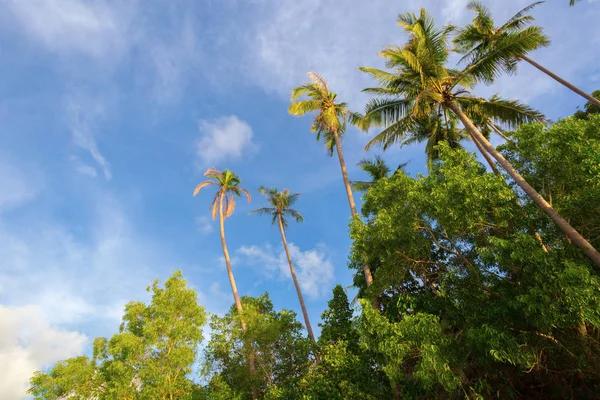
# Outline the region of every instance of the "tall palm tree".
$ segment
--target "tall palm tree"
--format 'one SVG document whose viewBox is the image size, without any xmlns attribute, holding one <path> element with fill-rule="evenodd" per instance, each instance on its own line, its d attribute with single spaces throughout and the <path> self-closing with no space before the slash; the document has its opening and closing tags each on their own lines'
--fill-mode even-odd
<svg viewBox="0 0 600 400">
<path fill-rule="evenodd" d="M 230 258 L 226 243 L 224 225 L 224 220 L 232 214 L 234 210 L 236 202 L 236 196 L 246 195 L 249 203 L 251 199 L 249 192 L 239 186 L 241 182 L 238 176 L 231 171 L 227 170 L 220 171 L 214 168 L 210 168 L 203 175 L 211 179 L 199 183 L 194 190 L 193 195 L 196 196 L 200 190 L 206 187 L 213 186 L 217 186 L 217 192 L 210 207 L 213 220 L 219 215 L 220 237 L 229 279 L 237 311 L 241 314 L 243 310 L 232 270 Z M 247 326 L 242 318 L 242 328 L 245 332 Z"/>
<path fill-rule="evenodd" d="M 292 194 L 287 188 L 280 192 L 275 188 L 270 188 L 260 187 L 259 192 L 265 196 L 270 207 L 264 207 L 250 212 L 261 215 L 266 214 L 272 216 L 272 224 L 278 224 L 285 252 L 289 263 L 290 271 L 296 290 L 301 307 L 307 331 L 310 337 L 315 344 L 316 342 L 302 293 L 292 261 L 287 242 L 285 230 L 288 226 L 288 216 L 294 219 L 298 222 L 303 222 L 305 218 L 296 210 L 291 208 L 295 203 L 300 195 L 299 193 Z"/>
<path fill-rule="evenodd" d="M 534 19 L 528 12 L 544 1 L 536 2 L 519 11 L 505 23 L 499 27 L 495 26 L 489 9 L 478 0 L 473 0 L 466 7 L 477 14 L 472 23 L 461 29 L 454 40 L 458 51 L 465 54 L 463 60 L 468 61 L 470 65 L 479 64 L 477 70 L 482 74 L 478 77 L 490 81 L 502 72 L 514 73 L 518 60 L 523 60 L 594 104 L 600 106 L 600 101 L 552 72 L 528 57 L 528 53 L 542 47 L 549 45 L 549 39 L 538 26 L 528 26 Z M 571 0 L 571 5 L 575 4 Z"/>
<path fill-rule="evenodd" d="M 316 133 L 317 140 L 324 140 L 326 149 L 331 156 L 335 147 L 338 157 L 347 196 L 351 211 L 352 217 L 357 217 L 357 212 L 342 150 L 341 138 L 345 132 L 347 121 L 352 120 L 356 116 L 347 107 L 347 103 L 337 102 L 337 94 L 330 91 L 326 81 L 319 74 L 309 71 L 308 76 L 310 81 L 292 89 L 291 104 L 288 110 L 291 115 L 298 116 L 303 116 L 308 113 L 316 113 L 312 126 L 312 131 Z M 370 268 L 364 263 L 363 270 L 367 286 L 371 285 L 373 280 Z M 304 95 L 306 99 L 300 100 Z"/>
<path fill-rule="evenodd" d="M 415 119 L 421 119 L 432 114 L 451 115 L 459 119 L 467 132 L 475 140 L 497 161 L 513 180 L 541 210 L 549 216 L 573 243 L 580 247 L 583 251 L 600 268 L 600 253 L 578 232 L 564 219 L 552 207 L 512 166 L 490 143 L 468 115 L 485 115 L 494 120 L 511 124 L 517 124 L 526 120 L 527 113 L 514 114 L 514 109 L 524 107 L 516 101 L 500 99 L 497 95 L 488 100 L 470 95 L 469 90 L 483 74 L 478 68 L 486 68 L 478 64 L 472 65 L 462 70 L 450 69 L 446 67 L 449 54 L 448 37 L 452 27 L 436 28 L 432 17 L 423 9 L 418 17 L 411 13 L 399 15 L 399 23 L 409 34 L 409 42 L 401 47 L 388 47 L 381 52 L 392 72 L 371 69 L 367 71 L 381 84 L 379 91 L 371 89 L 381 95 L 367 104 L 363 125 L 382 125 L 399 132 L 405 132 L 411 129 Z"/>
</svg>

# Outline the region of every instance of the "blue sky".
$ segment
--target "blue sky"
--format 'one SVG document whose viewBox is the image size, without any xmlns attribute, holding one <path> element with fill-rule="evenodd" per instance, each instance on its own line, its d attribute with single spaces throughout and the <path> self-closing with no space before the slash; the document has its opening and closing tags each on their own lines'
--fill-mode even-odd
<svg viewBox="0 0 600 400">
<path fill-rule="evenodd" d="M 86 350 L 94 336 L 109 335 L 117 329 L 123 305 L 130 300 L 147 300 L 144 289 L 154 277 L 163 279 L 178 268 L 198 291 L 201 303 L 214 313 L 224 313 L 232 301 L 223 263 L 217 225 L 210 222 L 208 192 L 192 198 L 192 191 L 207 167 L 230 168 L 240 175 L 243 186 L 254 195 L 250 205 L 240 200 L 233 216 L 225 222 L 239 293 L 255 296 L 269 290 L 277 308 L 298 309 L 296 295 L 289 278 L 277 230 L 264 218 L 247 214 L 264 203 L 256 191 L 259 185 L 284 187 L 303 194 L 297 205 L 307 222 L 290 226 L 288 236 L 311 316 L 316 326 L 334 284 L 351 285 L 351 275 L 346 266 L 349 243 L 347 231 L 349 213 L 336 159 L 328 158 L 309 132 L 310 118 L 298 119 L 287 116 L 290 88 L 306 80 L 306 71 L 317 70 L 352 108 L 360 110 L 367 98 L 359 91 L 372 83 L 356 69 L 359 65 L 382 66 L 376 54 L 384 45 L 403 43 L 402 31 L 394 25 L 396 13 L 428 8 L 440 22 L 464 23 L 471 17 L 464 7 L 467 0 L 394 2 L 379 0 L 303 0 L 107 1 L 99 0 L 0 0 L 0 184 L 0 392 L 0 398 L 22 398 L 32 371 Z M 600 17 L 600 3 L 585 1 L 570 9 L 566 0 L 550 0 L 534 12 L 552 39 L 552 46 L 534 53 L 531 57 L 589 92 L 600 87 L 600 35 L 594 25 Z M 516 75 L 477 90 L 484 95 L 496 93 L 525 100 L 554 119 L 571 113 L 583 101 L 525 64 Z M 355 164 L 365 155 L 362 149 L 370 136 L 350 129 L 344 144 L 351 179 L 361 178 Z M 422 146 L 390 150 L 384 157 L 394 164 L 411 160 L 407 168 L 412 175 L 425 170 Z M 487 1 L 500 21 L 528 3 L 524 1 Z"/>
</svg>

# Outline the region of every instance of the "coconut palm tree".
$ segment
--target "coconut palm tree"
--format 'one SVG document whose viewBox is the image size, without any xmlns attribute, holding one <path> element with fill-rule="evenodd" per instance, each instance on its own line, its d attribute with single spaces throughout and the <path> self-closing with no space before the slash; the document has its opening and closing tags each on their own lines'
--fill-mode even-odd
<svg viewBox="0 0 600 400">
<path fill-rule="evenodd" d="M 265 215 L 266 214 L 272 216 L 272 224 L 277 223 L 279 228 L 285 252 L 289 263 L 290 271 L 296 290 L 302 311 L 307 331 L 309 336 L 315 344 L 316 342 L 302 293 L 292 261 L 287 242 L 285 230 L 288 226 L 288 217 L 292 218 L 298 222 L 303 222 L 305 218 L 296 210 L 291 208 L 295 203 L 300 195 L 299 193 L 291 193 L 287 188 L 280 192 L 275 188 L 270 188 L 260 187 L 259 192 L 265 196 L 270 207 L 265 207 L 252 211 L 253 214 Z"/>
<path fill-rule="evenodd" d="M 392 72 L 372 69 L 367 70 L 381 85 L 379 91 L 372 89 L 371 92 L 379 93 L 380 97 L 373 99 L 366 107 L 363 126 L 382 125 L 399 132 L 409 132 L 416 119 L 422 119 L 432 114 L 452 116 L 459 119 L 467 133 L 485 149 L 511 177 L 514 181 L 541 210 L 549 216 L 573 243 L 580 247 L 583 251 L 600 268 L 600 253 L 563 218 L 552 207 L 512 166 L 488 141 L 469 116 L 484 115 L 493 120 L 509 124 L 519 124 L 527 121 L 527 113 L 514 113 L 514 109 L 524 107 L 520 103 L 495 96 L 488 100 L 473 96 L 469 91 L 483 74 L 478 68 L 486 68 L 478 64 L 471 65 L 463 70 L 450 69 L 446 67 L 449 54 L 448 38 L 452 27 L 437 28 L 432 18 L 424 9 L 419 16 L 411 13 L 399 15 L 399 23 L 409 34 L 409 42 L 401 47 L 388 47 L 381 52 Z"/>
<path fill-rule="evenodd" d="M 196 196 L 204 187 L 217 186 L 217 192 L 210 207 L 213 220 L 219 215 L 219 221 L 221 242 L 230 283 L 236 307 L 239 313 L 242 314 L 242 306 L 232 270 L 230 258 L 226 243 L 224 225 L 224 220 L 232 214 L 234 210 L 236 202 L 236 196 L 246 195 L 249 203 L 252 198 L 248 191 L 240 187 L 241 182 L 238 176 L 231 171 L 227 170 L 220 171 L 214 168 L 210 168 L 203 175 L 211 179 L 199 183 L 194 190 L 193 195 Z M 246 331 L 246 325 L 242 318 L 242 329 Z"/>
<path fill-rule="evenodd" d="M 528 12 L 544 1 L 539 1 L 532 4 L 519 11 L 505 23 L 499 27 L 495 26 L 489 9 L 478 0 L 473 0 L 466 7 L 477 14 L 472 23 L 461 29 L 454 40 L 458 51 L 465 54 L 463 60 L 469 62 L 469 65 L 479 65 L 476 69 L 480 74 L 478 78 L 491 81 L 501 72 L 514 73 L 518 60 L 523 60 L 594 104 L 600 107 L 600 101 L 542 66 L 527 56 L 530 52 L 542 47 L 549 45 L 550 41 L 539 26 L 527 26 L 535 19 Z M 571 5 L 575 4 L 571 0 Z"/>
<path fill-rule="evenodd" d="M 389 177 L 392 170 L 386 163 L 381 156 L 377 155 L 373 160 L 367 159 L 363 159 L 357 164 L 361 169 L 368 174 L 371 179 L 370 181 L 353 181 L 351 182 L 353 189 L 362 192 L 366 192 L 381 179 Z M 404 168 L 409 163 L 401 163 L 393 173 L 395 173 Z"/>
<path fill-rule="evenodd" d="M 298 116 L 303 116 L 308 113 L 316 113 L 312 126 L 312 130 L 316 135 L 317 140 L 324 140 L 326 149 L 331 157 L 334 147 L 337 152 L 347 196 L 351 211 L 352 217 L 357 217 L 357 212 L 342 150 L 341 138 L 345 132 L 348 120 L 352 121 L 357 116 L 347 109 L 347 103 L 337 102 L 337 94 L 330 91 L 327 82 L 319 74 L 309 71 L 308 76 L 310 81 L 292 89 L 291 104 L 288 110 L 291 115 Z M 367 286 L 371 285 L 373 280 L 370 268 L 365 264 L 363 270 Z M 304 95 L 306 99 L 300 100 Z"/>
</svg>

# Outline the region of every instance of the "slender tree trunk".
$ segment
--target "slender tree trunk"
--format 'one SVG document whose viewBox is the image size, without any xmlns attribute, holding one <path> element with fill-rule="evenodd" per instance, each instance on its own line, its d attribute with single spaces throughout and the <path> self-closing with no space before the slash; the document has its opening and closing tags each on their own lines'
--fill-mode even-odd
<svg viewBox="0 0 600 400">
<path fill-rule="evenodd" d="M 513 140 L 505 135 L 496 125 L 491 122 L 491 120 L 487 122 L 489 123 L 489 124 L 495 132 L 505 140 L 508 142 L 512 142 Z"/>
<path fill-rule="evenodd" d="M 474 143 L 479 151 L 485 159 L 494 173 L 498 176 L 501 176 L 500 172 L 496 166 L 488 153 L 482 146 L 480 142 L 475 138 L 473 134 L 470 134 L 471 139 Z"/>
<path fill-rule="evenodd" d="M 493 172 L 502 179 L 504 180 L 504 178 L 500 172 L 495 165 L 488 152 L 484 149 L 479 141 L 475 138 L 473 134 L 470 134 L 471 139 L 476 145 L 478 149 L 485 159 L 490 166 Z M 533 234 L 540 244 L 543 250 L 548 254 L 548 248 L 543 242 L 541 235 L 536 231 Z M 524 217 L 527 218 L 527 214 L 518 198 L 515 198 L 515 204 L 521 208 L 523 212 Z"/>
<path fill-rule="evenodd" d="M 220 231 L 221 241 L 229 279 L 236 307 L 241 319 L 242 332 L 246 332 L 247 327 L 246 323 L 242 317 L 242 310 L 243 312 L 241 301 L 237 289 L 231 265 L 230 257 L 228 251 L 225 238 L 224 223 L 223 204 L 224 194 L 222 194 L 220 198 L 219 213 Z M 249 343 L 246 341 L 246 346 L 248 353 L 248 364 L 251 377 L 253 381 L 256 375 L 256 370 L 254 352 Z M 258 396 L 255 383 L 252 381 L 252 396 L 254 400 L 258 399 Z"/>
<path fill-rule="evenodd" d="M 449 101 L 445 103 L 459 118 L 465 127 L 481 144 L 484 149 L 492 155 L 517 184 L 540 209 L 553 220 L 556 224 L 571 241 L 580 248 L 593 261 L 596 266 L 600 268 L 600 253 L 576 230 L 561 216 L 552 207 L 512 166 L 486 139 L 472 122 L 453 101 Z"/>
<path fill-rule="evenodd" d="M 290 269 L 291 274 L 296 290 L 301 307 L 307 331 L 309 336 L 315 344 L 316 342 L 315 338 L 309 318 L 309 317 L 300 287 L 297 278 L 288 247 L 285 232 L 281 218 L 280 214 L 278 217 L 279 227 L 285 252 L 287 257 Z"/>
<path fill-rule="evenodd" d="M 223 204 L 224 194 L 220 196 L 219 214 L 220 232 L 222 247 L 223 251 L 228 275 L 236 307 L 238 312 L 241 317 L 242 311 L 242 306 L 238 292 L 233 273 L 229 254 L 226 243 L 225 237 L 224 224 Z M 246 325 L 244 321 L 241 322 L 243 331 L 247 330 L 246 329 Z"/>
<path fill-rule="evenodd" d="M 565 86 L 574 92 L 585 98 L 585 99 L 599 107 L 600 107 L 600 100 L 596 99 L 596 98 L 573 85 L 539 64 L 523 54 L 520 58 L 557 81 Z"/>
<path fill-rule="evenodd" d="M 343 155 L 342 148 L 337 128 L 333 132 L 335 142 L 343 179 L 349 203 L 352 215 L 352 217 L 356 217 L 358 214 L 356 208 L 350 183 L 348 177 L 346 166 Z M 366 263 L 363 263 L 363 270 L 367 285 L 367 287 L 371 285 L 373 281 L 372 274 L 370 269 Z"/>
</svg>

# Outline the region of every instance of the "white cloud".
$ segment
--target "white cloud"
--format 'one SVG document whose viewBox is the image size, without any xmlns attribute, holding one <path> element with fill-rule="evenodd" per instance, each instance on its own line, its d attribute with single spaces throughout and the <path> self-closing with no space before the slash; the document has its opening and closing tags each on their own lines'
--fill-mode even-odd
<svg viewBox="0 0 600 400">
<path fill-rule="evenodd" d="M 213 230 L 213 222 L 211 218 L 204 216 L 200 216 L 196 218 L 196 222 L 198 227 L 198 231 L 204 235 L 206 235 L 210 234 Z"/>
<path fill-rule="evenodd" d="M 0 394 L 3 399 L 27 399 L 26 391 L 29 386 L 29 379 L 35 371 L 54 362 L 80 354 L 87 341 L 87 337 L 79 332 L 58 329 L 48 323 L 45 318 L 45 314 L 36 306 L 8 307 L 0 305 Z"/>
<path fill-rule="evenodd" d="M 292 260 L 300 286 L 304 295 L 309 297 L 316 298 L 325 293 L 329 288 L 334 277 L 334 271 L 333 266 L 326 253 L 326 248 L 321 245 L 314 249 L 303 251 L 297 246 L 290 242 L 288 246 Z M 291 275 L 286 255 L 284 250 L 277 251 L 269 245 L 262 247 L 253 245 L 249 246 L 243 246 L 235 252 L 244 257 L 248 264 L 254 265 L 258 265 L 263 272 L 269 277 L 277 276 L 281 279 L 291 280 Z"/>
<path fill-rule="evenodd" d="M 100 102 L 94 101 L 87 97 L 80 94 L 68 97 L 66 104 L 67 120 L 73 141 L 79 147 L 87 151 L 96 163 L 100 166 L 107 181 L 111 180 L 112 176 L 110 165 L 99 149 L 95 137 L 93 126 L 96 120 L 102 118 L 105 114 L 104 108 Z M 91 169 L 79 167 L 79 172 L 87 172 L 87 174 L 92 174 Z"/>
<path fill-rule="evenodd" d="M 253 141 L 253 131 L 251 125 L 233 115 L 212 120 L 201 120 L 198 124 L 202 137 L 197 140 L 195 144 L 196 154 L 198 158 L 198 164 L 203 167 L 224 161 L 239 159 L 245 156 L 251 155 L 257 151 L 258 147 Z"/>
<path fill-rule="evenodd" d="M 27 1 L 9 0 L 7 4 L 13 15 L 31 37 L 43 43 L 51 51 L 64 52 L 74 50 L 96 58 L 105 57 L 123 51 L 129 34 L 127 27 L 131 13 L 126 3 L 122 3 L 119 7 L 115 7 L 102 0 L 83 1 L 75 0 L 31 0 Z"/>
<path fill-rule="evenodd" d="M 97 170 L 93 167 L 86 164 L 81 161 L 77 156 L 72 155 L 68 158 L 73 164 L 73 168 L 77 173 L 95 178 L 97 177 Z"/>
</svg>

